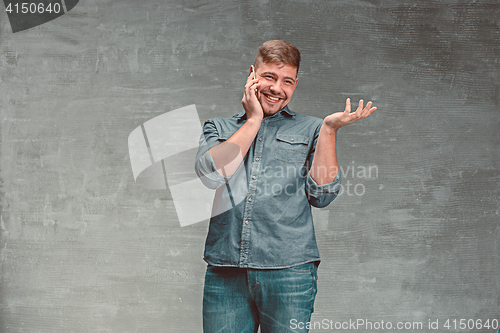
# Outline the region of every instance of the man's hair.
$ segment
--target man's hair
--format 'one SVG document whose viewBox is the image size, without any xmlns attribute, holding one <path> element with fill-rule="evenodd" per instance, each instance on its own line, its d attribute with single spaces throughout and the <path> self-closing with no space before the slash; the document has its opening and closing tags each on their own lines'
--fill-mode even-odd
<svg viewBox="0 0 500 333">
<path fill-rule="evenodd" d="M 294 46 L 286 41 L 280 40 L 271 40 L 264 43 L 259 47 L 255 61 L 255 65 L 257 65 L 258 61 L 261 60 L 265 63 L 275 63 L 293 66 L 296 67 L 298 73 L 301 58 L 299 50 Z"/>
</svg>

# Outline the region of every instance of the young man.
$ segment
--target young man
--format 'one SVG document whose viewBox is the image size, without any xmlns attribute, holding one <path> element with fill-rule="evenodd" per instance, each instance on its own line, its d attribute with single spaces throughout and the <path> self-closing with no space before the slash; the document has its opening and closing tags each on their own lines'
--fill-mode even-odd
<svg viewBox="0 0 500 333">
<path fill-rule="evenodd" d="M 340 175 L 336 155 L 336 134 L 338 129 L 370 115 L 376 109 L 369 101 L 365 108 L 361 100 L 356 111 L 351 113 L 350 100 L 347 98 L 345 111 L 331 114 L 322 120 L 292 112 L 287 106 L 298 83 L 297 75 L 300 62 L 300 52 L 291 44 L 279 40 L 265 42 L 259 49 L 245 86 L 242 102 L 244 111 L 230 118 L 212 118 L 205 122 L 195 166 L 197 173 L 206 186 L 217 190 L 203 257 L 208 264 L 205 280 L 203 304 L 203 332 L 257 332 L 259 325 L 262 333 L 293 332 L 308 332 L 297 323 L 310 321 L 316 292 L 317 268 L 320 259 L 316 243 L 310 206 L 325 207 L 337 196 L 340 185 Z"/>
</svg>

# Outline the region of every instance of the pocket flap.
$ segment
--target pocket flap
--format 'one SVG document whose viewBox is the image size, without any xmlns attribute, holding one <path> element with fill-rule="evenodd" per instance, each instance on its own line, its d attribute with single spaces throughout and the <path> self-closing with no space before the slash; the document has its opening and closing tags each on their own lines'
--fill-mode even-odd
<svg viewBox="0 0 500 333">
<path fill-rule="evenodd" d="M 299 135 L 295 134 L 291 134 L 279 133 L 276 136 L 277 140 L 285 142 L 292 144 L 306 144 L 306 146 L 309 142 L 309 138 L 306 136 Z"/>
</svg>

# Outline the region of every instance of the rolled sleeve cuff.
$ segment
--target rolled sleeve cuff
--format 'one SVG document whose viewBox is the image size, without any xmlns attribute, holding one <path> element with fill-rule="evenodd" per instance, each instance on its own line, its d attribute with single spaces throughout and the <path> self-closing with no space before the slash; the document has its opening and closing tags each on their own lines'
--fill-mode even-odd
<svg viewBox="0 0 500 333">
<path fill-rule="evenodd" d="M 310 175 L 310 173 L 307 174 L 306 183 L 305 187 L 307 196 L 310 204 L 315 207 L 320 208 L 326 207 L 328 205 L 336 198 L 340 190 L 341 179 L 340 172 L 338 172 L 334 180 L 330 183 L 319 185 L 316 182 Z"/>
<path fill-rule="evenodd" d="M 205 186 L 212 189 L 216 189 L 220 187 L 225 184 L 230 177 L 226 177 L 222 175 L 218 172 L 212 157 L 209 150 L 204 153 L 197 159 L 195 169 L 198 176 L 202 182 Z"/>
</svg>

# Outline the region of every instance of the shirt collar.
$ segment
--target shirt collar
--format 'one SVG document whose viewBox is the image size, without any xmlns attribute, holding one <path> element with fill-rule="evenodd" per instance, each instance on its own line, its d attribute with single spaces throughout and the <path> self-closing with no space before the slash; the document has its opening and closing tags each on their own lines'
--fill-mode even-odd
<svg viewBox="0 0 500 333">
<path fill-rule="evenodd" d="M 277 115 L 279 113 L 280 113 L 285 116 L 295 117 L 296 113 L 292 111 L 287 107 L 289 106 L 285 106 L 282 110 L 278 111 Z M 238 114 L 234 115 L 233 117 L 238 119 L 241 120 L 246 119 L 246 114 L 244 109 L 243 111 Z"/>
</svg>

